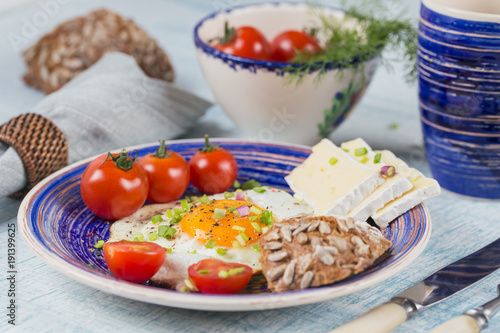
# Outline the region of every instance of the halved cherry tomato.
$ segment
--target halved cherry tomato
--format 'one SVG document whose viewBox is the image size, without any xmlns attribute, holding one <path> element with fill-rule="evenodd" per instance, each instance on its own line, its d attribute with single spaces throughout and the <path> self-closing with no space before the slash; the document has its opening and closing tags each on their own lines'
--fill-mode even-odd
<svg viewBox="0 0 500 333">
<path fill-rule="evenodd" d="M 138 161 L 145 171 L 149 181 L 149 190 L 148 201 L 163 203 L 175 200 L 182 196 L 189 184 L 190 176 L 188 163 L 182 156 L 172 151 L 168 151 L 165 145 L 165 140 L 161 140 L 160 146 L 155 154 L 150 154 L 143 157 Z"/>
<path fill-rule="evenodd" d="M 167 250 L 159 245 L 151 242 L 138 242 L 122 240 L 123 241 L 105 243 L 103 247 L 103 252 L 105 260 L 110 271 L 117 278 L 132 282 L 139 283 L 145 282 L 155 275 L 161 267 L 165 260 Z"/>
<path fill-rule="evenodd" d="M 236 29 L 229 27 L 227 21 L 225 24 L 225 32 L 224 37 L 218 39 L 218 43 L 213 46 L 215 48 L 225 53 L 241 57 L 262 60 L 269 60 L 271 53 L 271 49 L 269 43 L 265 37 L 260 31 L 253 27 L 247 26 L 240 27 Z"/>
<path fill-rule="evenodd" d="M 188 267 L 188 273 L 189 276 L 197 288 L 204 294 L 235 294 L 242 290 L 248 283 L 252 275 L 252 268 L 246 265 L 235 263 L 227 262 L 217 259 L 204 259 Z"/>
<path fill-rule="evenodd" d="M 236 179 L 238 171 L 238 166 L 234 157 L 226 150 L 210 144 L 207 134 L 205 137 L 205 147 L 200 149 L 189 161 L 191 182 L 196 188 L 205 193 L 210 194 L 219 193 L 224 191 L 232 185 Z"/>
<path fill-rule="evenodd" d="M 316 52 L 321 48 L 315 38 L 308 34 L 300 31 L 293 30 L 289 30 L 281 33 L 276 36 L 271 43 L 271 60 L 276 61 L 282 61 L 287 62 L 294 58 L 296 54 L 296 49 L 302 51 L 306 51 L 312 53 Z"/>
<path fill-rule="evenodd" d="M 147 177 L 142 167 L 135 162 L 137 155 L 133 158 L 128 156 L 125 150 L 118 155 L 110 153 L 100 156 L 90 163 L 85 170 L 82 176 L 80 187 L 82 198 L 87 207 L 95 214 L 100 217 L 106 219 L 117 219 L 125 217 L 137 211 L 144 203 L 148 195 L 149 185 Z"/>
</svg>

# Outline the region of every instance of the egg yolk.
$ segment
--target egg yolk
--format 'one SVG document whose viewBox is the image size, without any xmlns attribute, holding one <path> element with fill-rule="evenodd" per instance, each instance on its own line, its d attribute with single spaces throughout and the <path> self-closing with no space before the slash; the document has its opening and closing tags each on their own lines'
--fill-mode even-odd
<svg viewBox="0 0 500 333">
<path fill-rule="evenodd" d="M 253 222 L 247 218 L 254 216 L 258 216 L 253 213 L 244 217 L 239 217 L 227 210 L 232 207 L 237 208 L 245 204 L 250 208 L 253 206 L 262 211 L 260 207 L 253 205 L 247 201 L 237 200 L 216 200 L 205 204 L 200 204 L 191 208 L 184 216 L 180 222 L 182 230 L 186 233 L 200 241 L 205 242 L 211 239 L 215 242 L 215 246 L 233 247 L 233 243 L 238 235 L 242 232 L 248 237 L 247 245 L 255 243 L 262 235 L 262 231 L 257 231 L 251 223 L 254 222 L 258 224 L 260 228 L 265 227 L 265 225 L 259 222 L 260 216 Z M 226 213 L 224 217 L 220 219 L 213 219 L 215 208 L 225 209 Z M 245 229 L 244 231 L 233 229 L 233 225 Z"/>
</svg>

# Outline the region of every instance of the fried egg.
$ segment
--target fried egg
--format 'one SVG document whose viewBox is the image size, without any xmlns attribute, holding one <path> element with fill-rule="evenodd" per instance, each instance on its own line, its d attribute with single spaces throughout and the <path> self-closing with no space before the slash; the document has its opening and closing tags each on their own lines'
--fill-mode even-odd
<svg viewBox="0 0 500 333">
<path fill-rule="evenodd" d="M 169 250 L 163 267 L 152 280 L 156 279 L 158 284 L 167 285 L 175 287 L 187 277 L 187 267 L 203 259 L 210 258 L 216 258 L 224 261 L 241 263 L 252 267 L 255 273 L 261 271 L 261 265 L 259 261 L 260 253 L 257 242 L 267 229 L 266 224 L 259 222 L 263 211 L 271 212 L 274 222 L 300 215 L 307 215 L 313 212 L 309 206 L 297 200 L 284 190 L 266 187 L 264 191 L 247 190 L 239 194 L 235 193 L 218 194 L 206 197 L 203 203 L 199 201 L 191 202 L 187 208 L 185 201 L 183 209 L 180 201 L 145 206 L 131 216 L 115 222 L 110 229 L 111 238 L 107 241 L 132 240 L 152 241 Z M 176 229 L 174 237 L 167 238 L 159 236 L 168 228 Z M 249 215 L 241 217 L 235 208 L 247 206 L 250 211 Z M 217 216 L 216 210 L 225 211 L 224 215 Z M 180 222 L 171 216 L 177 214 L 181 216 Z"/>
</svg>

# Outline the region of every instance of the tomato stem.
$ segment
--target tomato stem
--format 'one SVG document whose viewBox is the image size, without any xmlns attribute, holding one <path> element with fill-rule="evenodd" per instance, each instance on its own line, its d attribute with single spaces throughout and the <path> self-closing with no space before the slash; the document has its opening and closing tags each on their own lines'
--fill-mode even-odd
<svg viewBox="0 0 500 333">
<path fill-rule="evenodd" d="M 136 153 L 134 157 L 129 157 L 126 150 L 124 149 L 123 149 L 118 156 L 115 156 L 109 152 L 104 161 L 99 168 L 102 167 L 110 158 L 112 162 L 113 161 L 116 167 L 125 171 L 128 171 L 132 169 L 135 162 L 138 156 L 138 151 L 136 150 L 132 151 Z"/>
<path fill-rule="evenodd" d="M 224 29 L 224 33 L 223 37 L 217 37 L 210 40 L 209 39 L 209 43 L 211 43 L 215 40 L 216 42 L 217 40 L 220 45 L 224 45 L 230 43 L 235 37 L 236 32 L 235 28 L 231 27 L 229 27 L 229 25 L 227 21 L 225 21 Z"/>
<path fill-rule="evenodd" d="M 213 151 L 219 148 L 219 146 L 218 145 L 214 145 L 210 144 L 209 139 L 209 137 L 206 133 L 205 138 L 205 147 L 203 148 L 199 148 L 199 151 L 204 153 L 208 153 Z"/>
<path fill-rule="evenodd" d="M 165 139 L 161 139 L 160 141 L 160 145 L 153 156 L 161 159 L 170 157 L 172 155 L 172 151 L 169 153 L 165 144 Z"/>
</svg>

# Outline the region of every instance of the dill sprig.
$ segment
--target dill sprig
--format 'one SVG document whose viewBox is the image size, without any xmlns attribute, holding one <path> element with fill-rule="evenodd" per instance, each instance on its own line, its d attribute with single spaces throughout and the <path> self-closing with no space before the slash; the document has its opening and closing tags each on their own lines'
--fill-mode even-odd
<svg viewBox="0 0 500 333">
<path fill-rule="evenodd" d="M 390 12 L 381 1 L 371 0 L 366 0 L 346 9 L 344 5 L 345 16 L 342 20 L 318 12 L 321 23 L 321 27 L 314 27 L 323 37 L 325 42 L 321 51 L 313 55 L 308 52 L 297 51 L 291 65 L 283 69 L 287 75 L 287 82 L 301 83 L 307 73 L 317 72 L 316 82 L 320 81 L 329 68 L 340 68 L 339 75 L 342 75 L 344 69 L 362 70 L 364 62 L 376 56 L 380 58 L 382 64 L 390 69 L 392 64 L 383 57 L 383 50 L 397 51 L 399 60 L 406 64 L 407 71 L 404 76 L 408 82 L 413 82 L 416 77 L 417 29 L 410 19 L 404 18 L 404 11 L 397 13 L 395 18 L 389 17 Z M 348 21 L 355 19 L 359 28 L 348 28 Z"/>
</svg>

